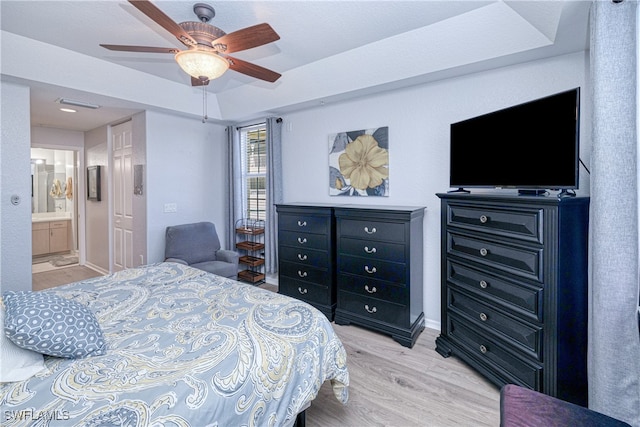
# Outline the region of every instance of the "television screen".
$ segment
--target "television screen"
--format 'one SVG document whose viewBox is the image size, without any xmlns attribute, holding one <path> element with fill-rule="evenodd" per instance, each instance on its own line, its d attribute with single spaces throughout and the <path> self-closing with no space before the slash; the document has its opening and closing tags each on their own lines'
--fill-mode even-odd
<svg viewBox="0 0 640 427">
<path fill-rule="evenodd" d="M 580 89 L 571 90 L 455 123 L 450 125 L 450 186 L 459 188 L 470 187 L 533 189 L 578 189 L 579 149 L 579 102 Z"/>
</svg>

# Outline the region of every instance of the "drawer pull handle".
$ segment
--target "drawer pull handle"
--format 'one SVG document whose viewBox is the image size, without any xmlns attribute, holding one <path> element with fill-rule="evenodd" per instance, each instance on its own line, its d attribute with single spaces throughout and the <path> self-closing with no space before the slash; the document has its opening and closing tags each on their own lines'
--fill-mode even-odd
<svg viewBox="0 0 640 427">
<path fill-rule="evenodd" d="M 304 254 L 299 254 L 297 255 L 299 259 L 299 260 L 304 261 L 308 259 L 306 258 L 308 258 L 306 254 L 302 255 Z"/>
<path fill-rule="evenodd" d="M 307 243 L 307 239 L 306 238 L 302 238 L 298 237 L 297 239 L 298 243 L 303 244 Z"/>
<path fill-rule="evenodd" d="M 481 215 L 479 219 L 480 219 L 480 222 L 484 224 L 485 223 L 488 221 L 488 217 L 485 215 Z"/>
<path fill-rule="evenodd" d="M 302 221 L 298 220 L 297 222 L 298 226 L 302 227 L 306 227 L 307 225 L 306 221 Z"/>
<path fill-rule="evenodd" d="M 302 289 L 303 288 L 299 287 L 298 288 L 299 293 L 305 295 L 303 294 L 307 294 L 308 290 L 306 288 Z"/>
<path fill-rule="evenodd" d="M 479 318 L 480 316 L 481 321 L 486 322 L 488 318 L 486 314 L 484 313 L 480 313 Z"/>
<path fill-rule="evenodd" d="M 377 232 L 376 228 L 374 226 L 370 231 L 369 228 L 365 226 L 364 229 L 364 231 L 368 234 L 373 234 Z"/>
<path fill-rule="evenodd" d="M 375 306 L 370 309 L 368 305 L 369 304 L 365 304 L 365 306 L 364 307 L 367 312 L 371 313 L 375 313 L 377 312 L 377 308 Z"/>
<path fill-rule="evenodd" d="M 488 286 L 488 284 L 485 280 L 481 280 L 479 283 L 479 284 L 482 289 L 486 289 Z"/>
<path fill-rule="evenodd" d="M 480 251 L 480 255 L 484 257 L 485 256 L 487 256 L 489 252 L 488 251 L 486 248 L 481 248 Z"/>
<path fill-rule="evenodd" d="M 377 252 L 377 249 L 374 247 L 370 249 L 366 246 L 365 245 L 364 250 L 365 252 L 369 254 L 372 254 Z"/>
<path fill-rule="evenodd" d="M 484 354 L 487 353 L 488 350 L 487 349 L 484 345 L 480 345 L 480 352 Z"/>
<path fill-rule="evenodd" d="M 364 288 L 368 293 L 376 293 L 377 291 L 376 287 L 375 286 L 371 288 L 368 287 L 368 285 L 365 285 Z"/>
<path fill-rule="evenodd" d="M 302 272 L 303 271 L 298 270 L 298 276 L 302 278 L 307 277 L 307 275 L 308 275 L 306 271 Z"/>
<path fill-rule="evenodd" d="M 377 271 L 376 267 L 372 267 L 370 270 L 369 266 L 366 266 L 365 264 L 364 269 L 365 271 L 370 274 L 376 273 Z"/>
</svg>

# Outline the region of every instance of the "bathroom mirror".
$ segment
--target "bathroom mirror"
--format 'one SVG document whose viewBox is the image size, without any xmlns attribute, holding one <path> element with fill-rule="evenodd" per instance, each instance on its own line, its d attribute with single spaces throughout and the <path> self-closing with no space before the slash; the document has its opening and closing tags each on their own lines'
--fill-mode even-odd
<svg viewBox="0 0 640 427">
<path fill-rule="evenodd" d="M 74 162 L 74 152 L 65 150 L 37 149 L 31 148 L 32 213 L 69 212 L 73 210 L 74 196 L 73 168 Z"/>
</svg>

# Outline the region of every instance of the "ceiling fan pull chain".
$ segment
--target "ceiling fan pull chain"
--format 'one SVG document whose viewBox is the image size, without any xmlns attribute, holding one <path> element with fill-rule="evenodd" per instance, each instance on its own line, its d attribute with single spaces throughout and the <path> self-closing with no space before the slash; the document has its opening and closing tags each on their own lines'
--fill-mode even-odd
<svg viewBox="0 0 640 427">
<path fill-rule="evenodd" d="M 203 89 L 203 117 L 202 122 L 205 123 L 208 118 L 207 113 L 206 93 L 206 87 L 203 83 L 202 87 Z"/>
</svg>

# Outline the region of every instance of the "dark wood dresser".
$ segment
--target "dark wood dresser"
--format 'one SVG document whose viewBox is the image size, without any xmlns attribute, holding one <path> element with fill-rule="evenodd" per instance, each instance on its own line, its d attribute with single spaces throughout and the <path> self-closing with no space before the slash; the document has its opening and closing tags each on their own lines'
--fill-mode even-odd
<svg viewBox="0 0 640 427">
<path fill-rule="evenodd" d="M 333 321 L 336 303 L 335 270 L 334 266 L 335 258 L 335 222 L 332 206 L 308 204 L 281 204 L 276 206 L 278 217 L 278 265 L 279 271 L 278 292 L 304 301 L 314 306 L 326 315 L 329 320 Z"/>
<path fill-rule="evenodd" d="M 412 347 L 424 326 L 423 301 L 423 227 L 424 207 L 379 207 L 350 205 L 335 207 L 336 227 L 337 306 L 334 320 L 338 324 L 356 324 L 387 334 L 406 347 Z"/>
<path fill-rule="evenodd" d="M 486 194 L 450 194 L 437 194 L 441 201 L 441 248 L 442 252 L 441 315 L 441 333 L 436 342 L 436 350 L 445 357 L 455 354 L 499 386 L 509 383 L 521 385 L 583 406 L 587 405 L 587 336 L 589 199 L 581 197 L 509 196 Z"/>
</svg>

